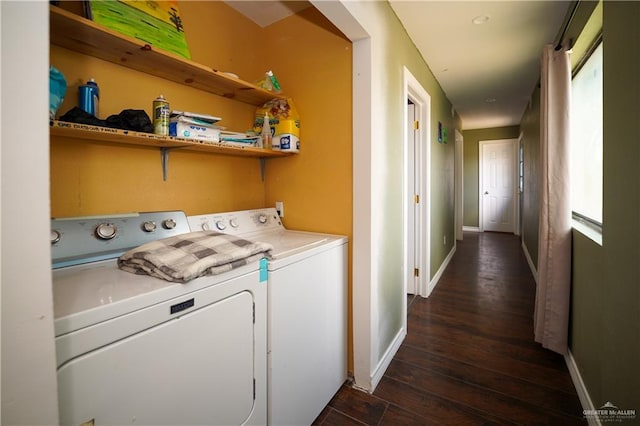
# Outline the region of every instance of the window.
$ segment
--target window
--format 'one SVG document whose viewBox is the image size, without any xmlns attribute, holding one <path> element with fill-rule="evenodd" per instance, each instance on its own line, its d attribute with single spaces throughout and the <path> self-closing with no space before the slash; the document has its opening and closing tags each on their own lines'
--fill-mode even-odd
<svg viewBox="0 0 640 426">
<path fill-rule="evenodd" d="M 572 85 L 570 123 L 571 129 L 571 175 L 572 207 L 574 218 L 601 232 L 602 226 L 603 162 L 603 45 L 600 41 L 595 44 L 594 48 L 574 73 Z"/>
</svg>

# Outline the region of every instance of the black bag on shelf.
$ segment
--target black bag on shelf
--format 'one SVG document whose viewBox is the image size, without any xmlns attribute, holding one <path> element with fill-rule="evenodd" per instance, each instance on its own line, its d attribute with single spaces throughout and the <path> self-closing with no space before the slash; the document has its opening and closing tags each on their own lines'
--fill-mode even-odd
<svg viewBox="0 0 640 426">
<path fill-rule="evenodd" d="M 111 115 L 105 120 L 101 120 L 78 107 L 74 107 L 58 119 L 62 122 L 69 122 L 113 128 L 148 133 L 153 133 L 153 125 L 149 117 L 144 110 L 125 109 L 118 114 Z"/>
</svg>

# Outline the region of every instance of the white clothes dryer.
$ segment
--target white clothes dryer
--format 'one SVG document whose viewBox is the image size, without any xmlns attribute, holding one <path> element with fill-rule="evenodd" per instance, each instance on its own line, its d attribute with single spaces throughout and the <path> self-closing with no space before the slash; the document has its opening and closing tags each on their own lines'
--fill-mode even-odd
<svg viewBox="0 0 640 426">
<path fill-rule="evenodd" d="M 53 285 L 60 421 L 62 425 L 98 424 L 189 425 L 264 425 L 266 421 L 266 262 L 258 262 L 215 276 L 200 277 L 184 284 L 173 283 L 144 275 L 137 275 L 118 269 L 115 259 L 129 249 L 153 240 L 189 232 L 188 222 L 183 212 L 157 212 L 125 215 L 61 219 L 52 220 Z"/>
<path fill-rule="evenodd" d="M 249 240 L 269 243 L 274 247 L 268 263 L 268 425 L 307 425 L 312 423 L 347 379 L 347 334 L 348 238 L 344 236 L 289 230 L 284 227 L 274 208 L 190 216 L 188 220 L 192 231 L 209 230 L 235 234 Z"/>
</svg>

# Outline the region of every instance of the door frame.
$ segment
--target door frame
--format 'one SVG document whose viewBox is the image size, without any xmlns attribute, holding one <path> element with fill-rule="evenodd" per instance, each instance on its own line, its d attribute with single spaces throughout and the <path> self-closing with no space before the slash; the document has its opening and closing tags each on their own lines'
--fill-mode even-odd
<svg viewBox="0 0 640 426">
<path fill-rule="evenodd" d="M 416 236 L 419 228 L 416 224 L 418 216 L 417 212 L 419 205 L 411 204 L 412 193 L 418 195 L 419 191 L 417 187 L 416 170 L 420 169 L 416 160 L 416 149 L 419 145 L 419 139 L 413 123 L 419 122 L 419 118 L 416 113 L 416 106 L 409 96 L 406 102 L 406 114 L 405 127 L 407 135 L 407 139 L 405 143 L 406 155 L 406 168 L 405 173 L 407 186 L 405 191 L 408 201 L 405 205 L 406 209 L 406 252 L 405 256 L 407 262 L 406 293 L 414 295 L 419 294 L 419 276 L 411 278 L 411 270 L 412 266 L 418 268 L 420 251 L 416 249 Z"/>
<path fill-rule="evenodd" d="M 512 199 L 514 204 L 512 221 L 513 227 L 511 232 L 515 234 L 516 218 L 517 208 L 515 204 L 517 199 L 518 177 L 517 173 L 518 167 L 518 158 L 517 154 L 518 138 L 511 138 L 507 139 L 487 140 L 479 140 L 478 157 L 478 168 L 479 172 L 478 181 L 478 207 L 479 229 L 480 232 L 484 232 L 483 195 L 483 149 L 486 145 L 509 142 L 511 144 L 513 172 L 512 175 L 513 190 L 512 195 Z"/>
<path fill-rule="evenodd" d="M 464 187 L 463 183 L 464 175 L 464 163 L 463 159 L 464 143 L 463 135 L 457 128 L 455 131 L 455 236 L 456 240 L 463 241 L 463 223 L 464 201 Z"/>
<path fill-rule="evenodd" d="M 409 244 L 413 245 L 416 255 L 419 274 L 417 281 L 417 295 L 427 298 L 430 276 L 430 137 L 430 121 L 431 97 L 405 65 L 403 69 L 403 123 L 408 124 L 408 99 L 414 104 L 415 114 L 419 122 L 419 128 L 413 134 L 409 134 L 407 125 L 403 126 L 404 155 L 403 194 L 403 280 L 404 294 L 408 293 L 407 288 L 415 282 L 413 267 L 414 262 L 409 260 L 410 249 Z M 411 211 L 415 213 L 415 227 L 410 227 L 408 222 L 412 216 Z M 419 203 L 415 204 L 414 195 L 419 195 Z M 406 318 L 406 297 L 404 297 L 404 309 Z M 412 236 L 408 232 L 413 228 Z M 412 181 L 416 185 L 409 185 Z M 413 152 L 414 158 L 410 157 Z"/>
<path fill-rule="evenodd" d="M 524 134 L 525 133 L 521 132 L 518 138 L 517 143 L 516 149 L 517 149 L 516 157 L 517 171 L 516 169 L 517 182 L 517 186 L 516 191 L 517 195 L 516 214 L 516 235 L 523 237 L 523 226 L 522 213 L 523 193 L 521 190 L 521 186 L 520 182 L 521 176 L 524 182 L 524 157 L 523 153 L 524 145 Z"/>
</svg>

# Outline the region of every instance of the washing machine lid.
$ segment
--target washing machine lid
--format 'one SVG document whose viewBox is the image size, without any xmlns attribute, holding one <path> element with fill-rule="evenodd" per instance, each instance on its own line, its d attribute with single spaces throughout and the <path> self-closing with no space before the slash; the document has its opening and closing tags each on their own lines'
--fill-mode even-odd
<svg viewBox="0 0 640 426">
<path fill-rule="evenodd" d="M 279 230 L 259 233 L 252 235 L 245 235 L 243 238 L 254 241 L 259 241 L 268 243 L 272 245 L 271 258 L 276 259 L 284 257 L 300 251 L 314 247 L 327 241 L 327 237 L 322 234 L 305 233 L 294 231 Z"/>
<path fill-rule="evenodd" d="M 349 238 L 345 236 L 285 229 L 274 207 L 261 209 L 207 214 L 187 217 L 191 231 L 208 230 L 216 230 L 220 232 L 232 234 L 251 241 L 270 243 L 273 248 L 268 266 L 269 270 L 297 261 L 337 245 L 345 244 Z"/>
<path fill-rule="evenodd" d="M 269 262 L 269 271 L 303 259 L 313 255 L 321 251 L 327 250 L 335 246 L 346 244 L 347 240 L 346 236 L 280 229 L 275 231 L 261 232 L 243 235 L 243 238 L 253 241 L 265 242 L 271 244 L 273 248 Z"/>
</svg>

